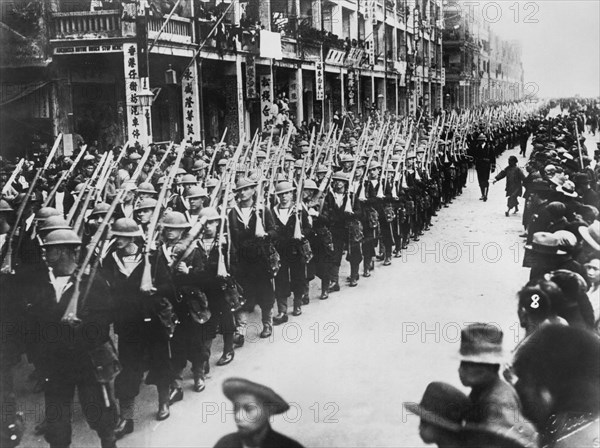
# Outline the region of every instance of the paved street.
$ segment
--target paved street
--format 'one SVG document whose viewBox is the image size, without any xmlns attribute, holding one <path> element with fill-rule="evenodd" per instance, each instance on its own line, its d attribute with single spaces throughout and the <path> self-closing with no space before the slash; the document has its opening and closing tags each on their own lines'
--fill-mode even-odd
<svg viewBox="0 0 600 448">
<path fill-rule="evenodd" d="M 221 392 L 221 383 L 226 377 L 239 376 L 268 385 L 293 404 L 288 414 L 274 418 L 273 427 L 310 447 L 424 447 L 418 436 L 418 418 L 403 412 L 402 401 L 419 401 L 427 383 L 438 379 L 459 386 L 457 354 L 461 328 L 473 321 L 494 322 L 503 329 L 507 348 L 514 346 L 519 336 L 515 294 L 527 280 L 527 272 L 522 266 L 521 213 L 505 217 L 504 180 L 491 187 L 488 202 L 481 202 L 475 174 L 471 170 L 468 186 L 461 197 L 434 218 L 434 226 L 420 241 L 412 243 L 402 258 L 395 258 L 391 267 L 378 266 L 370 279 L 361 279 L 357 288 L 345 287 L 326 301 L 312 300 L 302 315 L 275 329 L 271 340 L 259 340 L 259 326 L 251 328 L 246 346 L 238 350 L 233 364 L 218 368 L 214 364 L 220 354 L 220 342 L 214 349 L 207 389 L 198 395 L 191 390 L 191 373 L 187 373 L 184 400 L 171 407 L 171 417 L 163 422 L 156 422 L 156 393 L 154 388 L 144 387 L 141 394 L 135 432 L 119 442 L 122 447 L 211 447 L 222 435 L 235 430 L 231 405 Z M 24 406 L 29 431 L 21 446 L 47 446 L 42 438 L 32 436 L 31 431 L 43 403 L 42 396 L 29 396 Z M 82 420 L 80 410 L 75 410 L 74 447 L 98 446 L 99 441 Z M 498 163 L 499 170 L 505 166 L 508 156 L 519 150 L 504 152 Z M 33 386 L 26 382 L 19 385 L 21 397 Z M 318 297 L 316 281 L 311 296 Z M 596 145 L 588 138 L 588 148 Z M 30 371 L 23 370 L 22 379 Z"/>
</svg>

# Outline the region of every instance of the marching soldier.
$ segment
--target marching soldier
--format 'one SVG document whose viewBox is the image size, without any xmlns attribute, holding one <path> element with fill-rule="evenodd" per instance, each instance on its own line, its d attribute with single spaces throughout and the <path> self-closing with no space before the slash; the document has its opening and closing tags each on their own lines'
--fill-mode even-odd
<svg viewBox="0 0 600 448">
<path fill-rule="evenodd" d="M 326 195 L 324 199 L 322 212 L 321 216 L 330 232 L 332 236 L 333 250 L 333 255 L 328 259 L 329 270 L 329 292 L 336 292 L 340 290 L 339 281 L 339 271 L 344 250 L 348 236 L 347 229 L 347 202 L 351 200 L 348 194 L 349 180 L 348 175 L 342 172 L 338 172 L 332 175 L 332 183 L 331 188 Z"/>
<path fill-rule="evenodd" d="M 274 272 L 271 263 L 273 254 L 271 250 L 270 241 L 276 237 L 276 230 L 271 211 L 267 208 L 262 209 L 256 205 L 260 198 L 255 199 L 257 183 L 249 178 L 242 178 L 237 181 L 235 189 L 237 203 L 229 213 L 229 223 L 230 241 L 233 247 L 232 259 L 234 260 L 234 268 L 235 278 L 240 282 L 246 298 L 246 304 L 237 314 L 237 327 L 238 339 L 243 345 L 247 323 L 248 314 L 258 304 L 261 309 L 263 328 L 260 334 L 260 338 L 267 338 L 272 334 L 274 295 L 272 280 Z M 257 233 L 257 226 L 264 230 L 263 234 Z"/>
<path fill-rule="evenodd" d="M 303 210 L 296 214 L 296 208 L 293 202 L 293 195 L 296 190 L 290 182 L 285 181 L 278 183 L 275 187 L 275 192 L 279 203 L 271 208 L 272 214 L 277 230 L 275 240 L 275 247 L 280 255 L 281 265 L 275 279 L 275 293 L 277 301 L 278 314 L 273 319 L 274 325 L 279 325 L 288 321 L 287 310 L 288 297 L 293 293 L 293 310 L 292 315 L 297 316 L 301 315 L 302 298 L 304 294 L 306 274 L 306 266 L 302 247 L 304 239 L 303 235 L 295 235 L 297 224 L 302 229 L 308 229 L 307 213 Z"/>
<path fill-rule="evenodd" d="M 145 303 L 148 299 L 140 290 L 144 264 L 142 252 L 142 232 L 136 222 L 129 218 L 119 218 L 112 225 L 111 233 L 114 241 L 111 249 L 102 261 L 102 275 L 107 281 L 117 309 L 114 331 L 118 336 L 118 351 L 122 369 L 115 381 L 115 395 L 119 402 L 120 417 L 116 425 L 115 434 L 118 439 L 134 431 L 135 400 L 139 392 L 145 368 L 145 358 L 152 335 L 149 323 L 145 321 L 146 314 Z"/>
<path fill-rule="evenodd" d="M 28 304 L 28 315 L 39 335 L 48 334 L 59 334 L 57 338 L 39 338 L 41 356 L 39 360 L 48 379 L 44 390 L 47 426 L 44 436 L 51 447 L 68 447 L 71 443 L 71 410 L 76 388 L 83 412 L 91 428 L 97 432 L 103 448 L 116 447 L 115 424 L 117 420 L 116 404 L 112 401 L 111 382 L 118 369 L 118 360 L 110 339 L 110 327 L 115 311 L 114 304 L 105 280 L 98 273 L 93 280 L 85 277 L 79 285 L 77 272 L 81 240 L 72 230 L 56 230 L 49 233 L 43 243 L 48 269 L 46 276 L 39 272 L 40 278 L 33 278 L 29 275 L 16 279 L 22 294 Z M 89 295 L 76 293 L 87 290 L 90 280 Z"/>
</svg>

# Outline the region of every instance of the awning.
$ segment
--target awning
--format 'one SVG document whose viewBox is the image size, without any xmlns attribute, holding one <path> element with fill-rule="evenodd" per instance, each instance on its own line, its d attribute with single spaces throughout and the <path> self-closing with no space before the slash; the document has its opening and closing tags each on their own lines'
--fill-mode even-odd
<svg viewBox="0 0 600 448">
<path fill-rule="evenodd" d="M 15 101 L 17 101 L 33 93 L 42 88 L 53 81 L 43 81 L 41 82 L 32 83 L 28 85 L 23 89 L 16 89 L 13 91 L 3 91 L 1 100 L 0 107 L 2 107 Z"/>
</svg>

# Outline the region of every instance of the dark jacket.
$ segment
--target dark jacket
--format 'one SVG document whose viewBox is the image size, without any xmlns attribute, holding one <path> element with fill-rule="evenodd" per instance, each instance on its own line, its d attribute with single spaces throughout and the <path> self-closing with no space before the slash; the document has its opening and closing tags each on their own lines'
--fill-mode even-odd
<svg viewBox="0 0 600 448">
<path fill-rule="evenodd" d="M 506 177 L 506 196 L 512 196 L 514 195 L 521 196 L 523 193 L 522 187 L 526 177 L 522 170 L 517 166 L 508 166 L 497 175 L 496 174 L 495 180 L 498 181 Z"/>
<path fill-rule="evenodd" d="M 271 429 L 270 429 L 260 447 L 261 448 L 302 448 L 302 445 L 294 440 Z M 232 433 L 223 437 L 215 444 L 214 448 L 243 448 L 242 440 L 239 433 Z"/>
</svg>

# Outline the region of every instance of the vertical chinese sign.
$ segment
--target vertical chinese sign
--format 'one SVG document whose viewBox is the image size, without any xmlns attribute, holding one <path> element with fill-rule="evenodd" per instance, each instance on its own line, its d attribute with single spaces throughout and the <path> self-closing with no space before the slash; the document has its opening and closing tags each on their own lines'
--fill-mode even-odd
<svg viewBox="0 0 600 448">
<path fill-rule="evenodd" d="M 199 104 L 198 79 L 198 68 L 195 62 L 182 74 L 183 123 L 183 127 L 184 141 L 199 141 L 201 138 L 201 130 Z"/>
<path fill-rule="evenodd" d="M 322 61 L 318 61 L 314 64 L 316 64 L 316 81 L 315 85 L 316 93 L 316 100 L 320 101 L 324 100 L 324 93 L 325 87 L 324 82 L 324 66 Z"/>
<path fill-rule="evenodd" d="M 356 71 L 353 69 L 349 69 L 347 75 L 347 90 L 346 94 L 347 96 L 348 106 L 353 107 L 356 103 L 356 98 L 357 80 Z"/>
<path fill-rule="evenodd" d="M 260 92 L 261 114 L 261 128 L 264 133 L 270 131 L 275 122 L 275 118 L 272 112 L 271 83 L 271 78 L 270 73 L 266 75 L 260 75 Z"/>
<path fill-rule="evenodd" d="M 142 89 L 139 71 L 138 60 L 138 47 L 136 43 L 125 43 L 123 46 L 125 86 L 127 117 L 127 130 L 128 140 L 134 142 L 138 142 L 143 145 L 148 142 L 147 123 L 147 119 L 144 114 L 148 112 L 148 119 L 150 119 L 150 111 L 144 111 L 140 103 L 138 96 L 138 92 Z"/>
<path fill-rule="evenodd" d="M 246 97 L 249 99 L 254 99 L 257 97 L 256 74 L 256 65 L 254 56 L 251 55 L 246 58 Z"/>
</svg>

